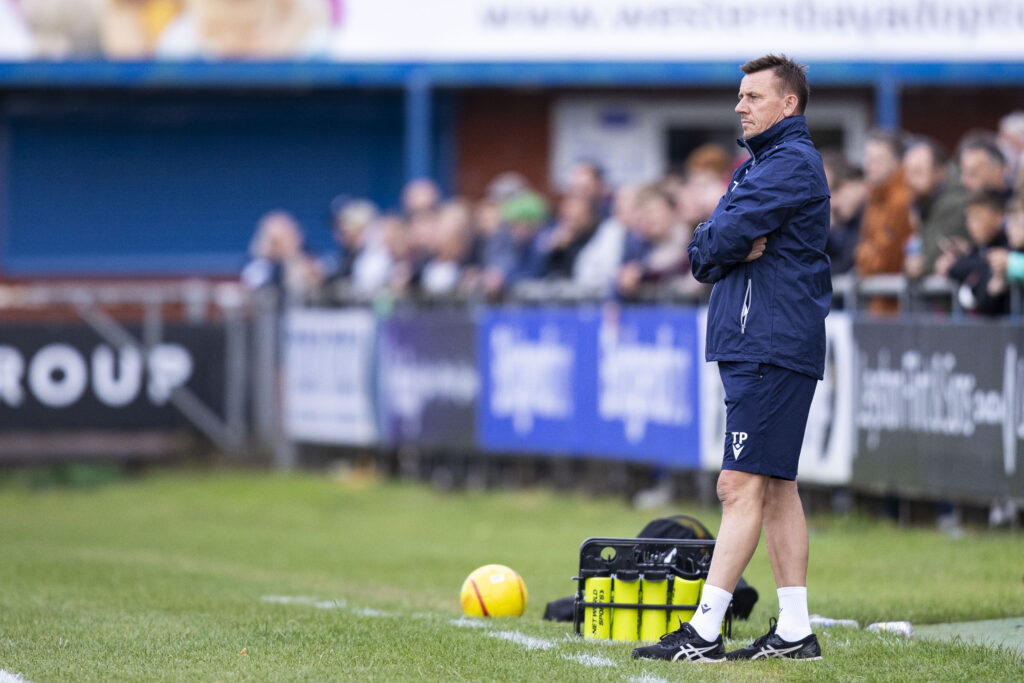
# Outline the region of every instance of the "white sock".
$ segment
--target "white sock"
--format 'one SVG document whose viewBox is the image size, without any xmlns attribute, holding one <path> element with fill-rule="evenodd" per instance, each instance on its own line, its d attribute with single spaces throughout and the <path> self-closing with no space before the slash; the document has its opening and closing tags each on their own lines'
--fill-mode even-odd
<svg viewBox="0 0 1024 683">
<path fill-rule="evenodd" d="M 809 621 L 807 599 L 807 588 L 802 586 L 777 588 L 777 593 L 780 606 L 776 632 L 784 641 L 793 642 L 802 640 L 812 633 Z"/>
<path fill-rule="evenodd" d="M 690 621 L 691 625 L 702 638 L 707 641 L 715 641 L 719 636 L 723 619 L 732 598 L 732 593 L 726 591 L 713 585 L 705 584 L 702 591 L 698 607 Z"/>
</svg>

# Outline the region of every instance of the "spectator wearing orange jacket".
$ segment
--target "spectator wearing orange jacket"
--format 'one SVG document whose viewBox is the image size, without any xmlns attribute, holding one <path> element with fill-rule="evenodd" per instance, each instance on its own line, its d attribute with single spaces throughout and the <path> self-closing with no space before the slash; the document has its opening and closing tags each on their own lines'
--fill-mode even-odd
<svg viewBox="0 0 1024 683">
<path fill-rule="evenodd" d="M 904 260 L 904 246 L 913 231 L 910 210 L 913 198 L 902 169 L 903 144 L 899 133 L 877 130 L 869 134 L 864 153 L 864 174 L 869 190 L 868 200 L 865 207 L 855 259 L 857 273 L 860 277 L 902 272 Z M 868 305 L 871 313 L 894 313 L 898 311 L 898 300 L 891 297 L 874 297 Z"/>
</svg>

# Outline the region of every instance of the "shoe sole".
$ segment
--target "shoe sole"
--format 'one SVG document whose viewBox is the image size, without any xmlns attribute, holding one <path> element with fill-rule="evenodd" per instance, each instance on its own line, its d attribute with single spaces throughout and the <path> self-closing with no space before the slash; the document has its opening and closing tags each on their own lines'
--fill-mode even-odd
<svg viewBox="0 0 1024 683">
<path fill-rule="evenodd" d="M 694 660 L 686 658 L 678 657 L 680 658 L 675 658 L 665 661 L 679 662 L 681 661 L 686 663 L 699 664 L 723 663 L 729 660 L 725 658 L 717 659 L 709 659 L 705 658 Z"/>
<path fill-rule="evenodd" d="M 773 659 L 777 660 L 800 661 L 819 661 L 823 659 L 821 655 L 813 657 L 763 657 L 737 658 L 727 660 L 729 661 L 747 661 L 766 660 Z"/>
<path fill-rule="evenodd" d="M 648 657 L 633 655 L 634 660 L 646 659 L 652 661 L 664 661 L 692 663 L 694 664 L 715 663 L 723 663 L 729 661 L 725 658 L 717 659 L 707 659 L 691 660 L 682 658 L 676 659 L 667 659 L 659 657 Z"/>
</svg>

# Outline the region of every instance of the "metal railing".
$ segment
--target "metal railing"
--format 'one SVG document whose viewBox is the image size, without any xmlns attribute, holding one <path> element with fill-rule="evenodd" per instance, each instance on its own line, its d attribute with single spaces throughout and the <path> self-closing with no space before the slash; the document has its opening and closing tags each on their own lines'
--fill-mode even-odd
<svg viewBox="0 0 1024 683">
<path fill-rule="evenodd" d="M 61 311 L 57 316 L 83 323 L 108 345 L 116 348 L 131 347 L 144 352 L 165 340 L 165 327 L 172 322 L 215 323 L 224 328 L 224 407 L 220 410 L 206 404 L 185 386 L 174 389 L 168 402 L 200 433 L 222 452 L 238 454 L 261 452 L 271 456 L 278 467 L 289 468 L 295 464 L 295 455 L 283 434 L 281 375 L 281 315 L 294 306 L 363 306 L 385 311 L 397 307 L 512 305 L 593 305 L 615 300 L 602 290 L 584 287 L 569 280 L 521 281 L 498 299 L 475 292 L 446 296 L 383 293 L 363 294 L 343 284 L 284 300 L 273 290 L 250 291 L 236 282 L 184 280 L 161 282 L 40 283 L 0 285 L 0 325 L 42 313 Z M 858 278 L 847 274 L 833 279 L 835 306 L 862 312 L 872 297 L 890 297 L 898 300 L 901 313 L 947 313 L 953 318 L 966 315 L 957 297 L 957 285 L 941 277 L 932 277 L 914 282 L 898 274 Z M 627 303 L 696 306 L 706 302 L 710 288 L 696 288 L 690 283 L 678 281 L 640 289 Z M 1024 296 L 1019 285 L 1011 286 L 1011 318 L 1024 315 Z"/>
<path fill-rule="evenodd" d="M 185 385 L 173 389 L 167 401 L 197 430 L 222 452 L 239 454 L 252 450 L 273 450 L 279 431 L 279 407 L 274 378 L 277 365 L 277 303 L 273 293 L 255 295 L 237 283 L 188 280 L 150 283 L 133 282 L 0 284 L 0 321 L 32 320 L 44 313 L 47 320 L 81 321 L 111 348 L 132 348 L 142 353 L 163 342 L 168 322 L 215 323 L 224 327 L 224 404 L 222 412 L 207 404 Z"/>
</svg>

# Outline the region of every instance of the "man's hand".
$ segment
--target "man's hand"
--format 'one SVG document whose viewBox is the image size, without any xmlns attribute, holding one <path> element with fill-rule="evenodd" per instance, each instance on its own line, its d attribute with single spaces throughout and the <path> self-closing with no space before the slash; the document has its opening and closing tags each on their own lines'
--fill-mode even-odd
<svg viewBox="0 0 1024 683">
<path fill-rule="evenodd" d="M 986 255 L 987 260 L 993 272 L 999 275 L 1003 275 L 1006 273 L 1009 253 L 1008 250 L 1000 248 L 993 248 L 988 251 Z"/>
<path fill-rule="evenodd" d="M 942 253 L 935 262 L 935 273 L 944 277 L 948 277 L 949 272 L 953 266 L 961 257 L 969 252 L 971 245 L 961 238 L 942 239 L 939 244 Z"/>
<path fill-rule="evenodd" d="M 924 275 L 924 258 L 920 253 L 910 254 L 905 256 L 904 265 L 904 273 L 908 278 L 916 280 L 920 278 Z"/>
<path fill-rule="evenodd" d="M 743 261 L 745 262 L 751 262 L 761 257 L 766 249 L 766 236 L 762 236 L 755 239 L 750 252 Z"/>
<path fill-rule="evenodd" d="M 640 265 L 635 262 L 630 262 L 623 265 L 618 275 L 618 284 L 620 291 L 624 294 L 629 295 L 634 294 L 639 285 L 643 274 Z"/>
</svg>

